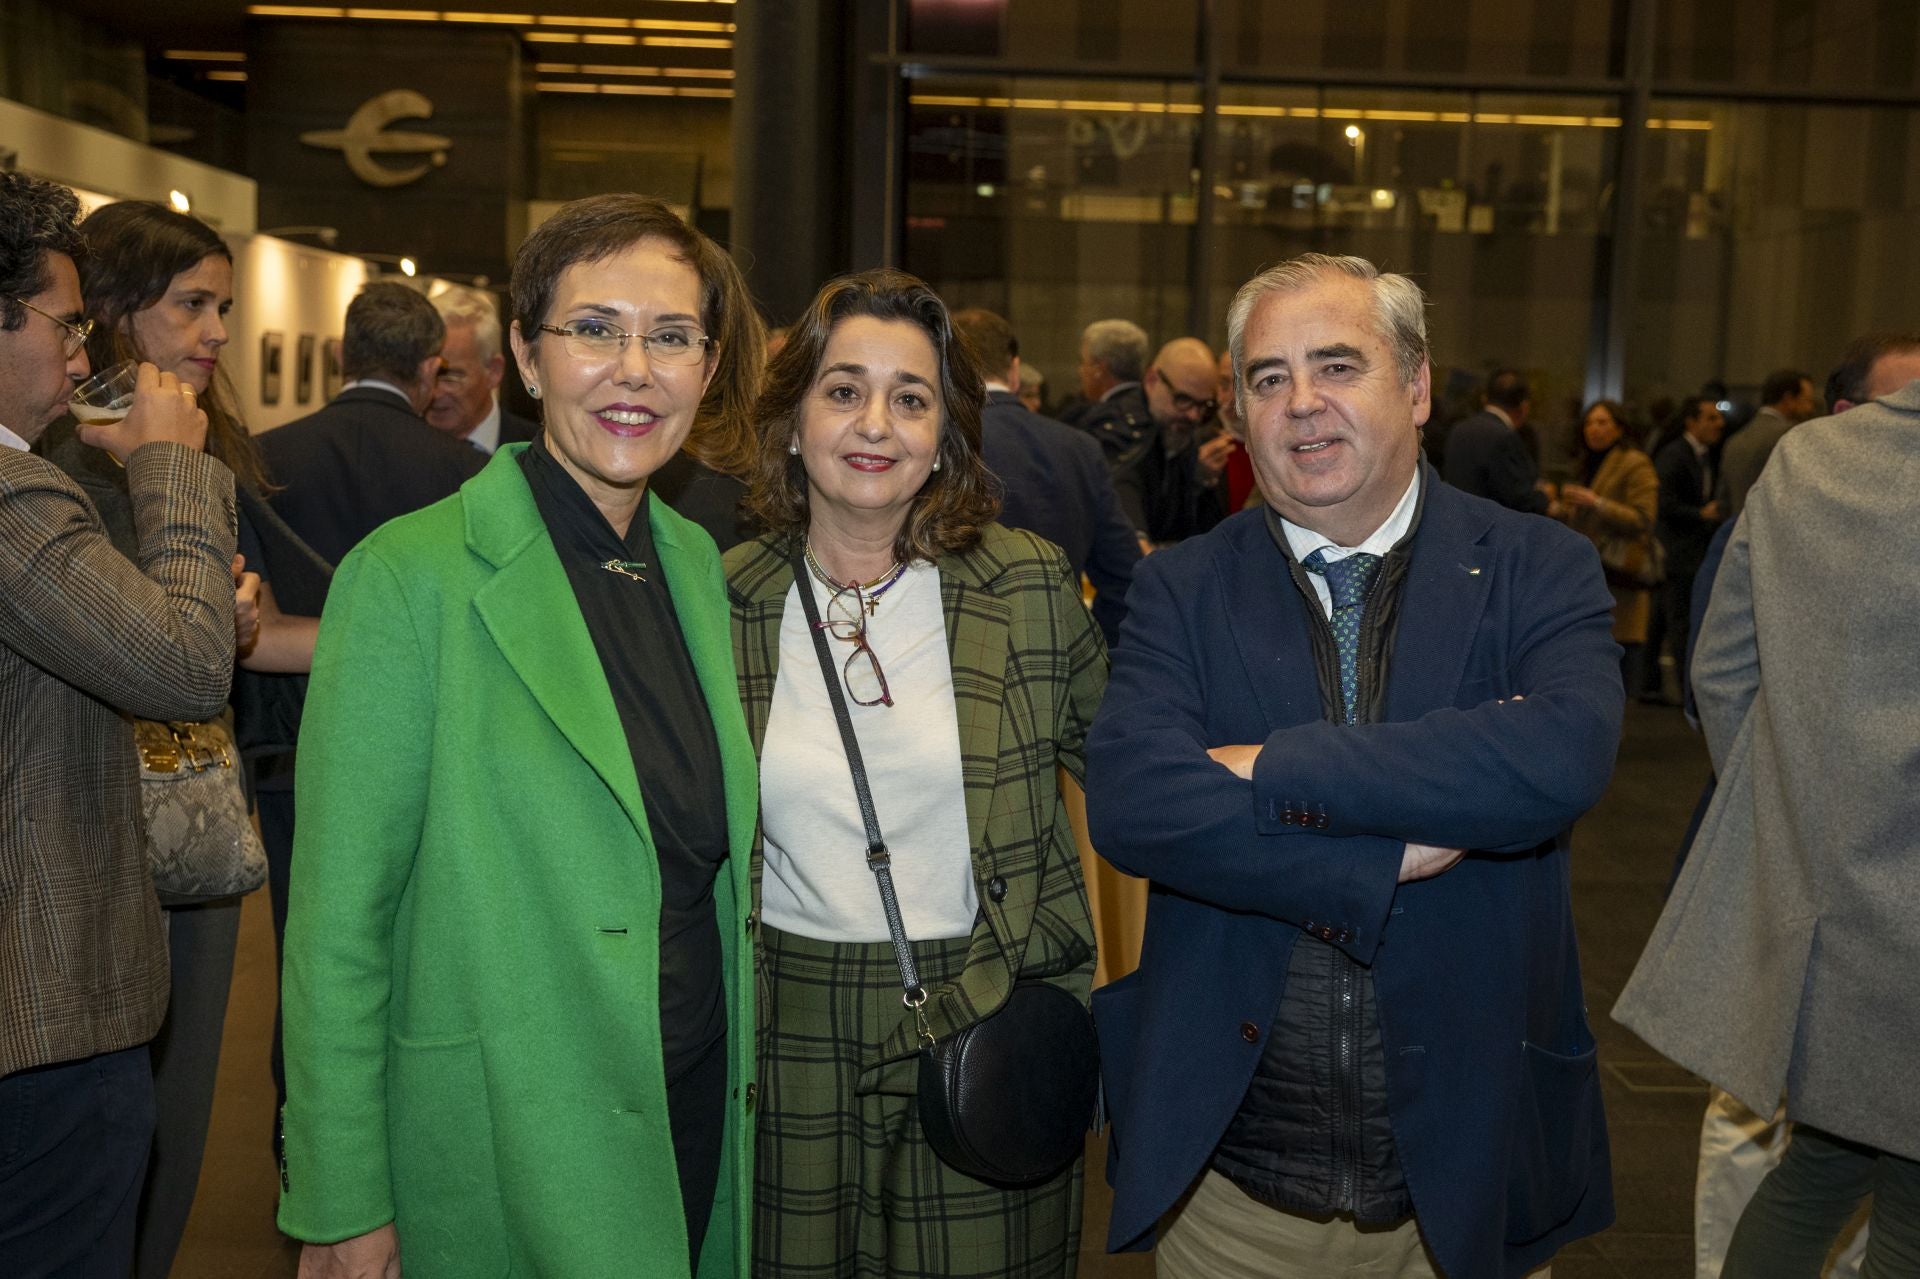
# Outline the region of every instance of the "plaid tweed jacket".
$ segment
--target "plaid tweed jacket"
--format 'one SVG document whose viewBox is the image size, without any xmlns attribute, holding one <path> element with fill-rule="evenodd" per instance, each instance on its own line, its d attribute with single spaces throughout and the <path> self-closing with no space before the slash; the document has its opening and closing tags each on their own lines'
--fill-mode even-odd
<svg viewBox="0 0 1920 1279">
<path fill-rule="evenodd" d="M 1103 640 L 1080 598 L 1077 578 L 1058 548 L 1028 533 L 990 524 L 974 550 L 938 559 L 955 695 L 974 874 L 982 907 L 959 978 L 933 989 L 927 1007 L 930 1030 L 939 1039 L 997 1010 L 1019 977 L 1047 978 L 1086 1002 L 1094 967 L 1094 935 L 1075 841 L 1059 791 L 1058 767 L 1084 781 L 1084 737 L 1105 688 L 1108 663 Z M 770 534 L 735 548 L 725 556 L 733 612 L 734 656 L 755 753 L 761 749 L 778 674 L 779 635 L 785 603 L 794 581 L 787 539 Z M 865 1064 L 867 1068 L 913 1055 L 918 1049 L 912 1017 L 903 1011 L 901 1021 Z M 762 842 L 756 835 L 751 865 L 756 919 L 761 885 Z M 838 741 L 833 722 L 817 726 L 822 744 Z M 767 999 L 762 975 L 761 1020 L 765 1023 Z M 862 857 L 862 848 L 848 847 L 846 857 Z M 818 679 L 811 666 L 798 677 Z"/>
<path fill-rule="evenodd" d="M 0 448 L 0 1075 L 130 1047 L 151 1039 L 161 1024 L 168 996 L 168 951 L 141 839 L 138 772 L 127 714 L 162 720 L 203 720 L 226 704 L 234 658 L 233 585 L 229 567 L 236 545 L 233 480 L 224 464 L 176 444 L 149 444 L 135 451 L 126 466 L 141 556 L 138 566 L 115 550 L 92 504 L 69 478 L 45 459 Z"/>
</svg>

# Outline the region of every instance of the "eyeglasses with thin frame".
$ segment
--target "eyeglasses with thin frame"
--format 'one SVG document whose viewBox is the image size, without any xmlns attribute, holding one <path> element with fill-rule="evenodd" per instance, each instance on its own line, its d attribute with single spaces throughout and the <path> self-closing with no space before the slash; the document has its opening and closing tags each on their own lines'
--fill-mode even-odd
<svg viewBox="0 0 1920 1279">
<path fill-rule="evenodd" d="M 15 296 L 10 299 L 29 310 L 48 319 L 66 331 L 63 354 L 69 360 L 87 343 L 95 327 L 93 319 L 84 319 L 78 326 L 64 321 L 23 298 Z"/>
<path fill-rule="evenodd" d="M 843 665 L 842 677 L 851 701 L 864 707 L 893 705 L 889 687 L 877 656 L 867 639 L 867 602 L 858 584 L 841 588 L 828 602 L 826 619 L 816 624 L 839 640 L 856 646 Z"/>
<path fill-rule="evenodd" d="M 715 344 L 715 339 L 687 325 L 664 325 L 645 332 L 626 332 L 599 318 L 585 318 L 570 321 L 563 325 L 541 324 L 538 330 L 560 336 L 568 356 L 580 362 L 609 362 L 623 355 L 630 340 L 638 339 L 651 361 L 662 364 L 685 366 L 700 363 Z"/>
</svg>

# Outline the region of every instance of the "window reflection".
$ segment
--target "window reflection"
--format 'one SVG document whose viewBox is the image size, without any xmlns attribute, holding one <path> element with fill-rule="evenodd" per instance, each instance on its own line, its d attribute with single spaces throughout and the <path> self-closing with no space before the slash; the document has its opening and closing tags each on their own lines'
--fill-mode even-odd
<svg viewBox="0 0 1920 1279">
<path fill-rule="evenodd" d="M 1848 339 L 1871 330 L 1912 327 L 1912 299 L 1920 289 L 1920 261 L 1910 247 L 1920 239 L 1920 112 L 1906 109 L 1655 100 L 1654 111 L 1669 127 L 1649 130 L 1645 162 L 1646 202 L 1626 373 L 1628 392 L 1650 398 L 1690 393 L 1711 377 L 1724 379 L 1738 396 L 1752 390 L 1775 367 L 1798 365 L 1822 377 Z"/>
<path fill-rule="evenodd" d="M 1606 99 L 1238 87 L 1222 93 L 1213 280 L 1214 341 L 1224 340 L 1224 307 L 1237 285 L 1268 263 L 1308 250 L 1355 253 L 1414 276 L 1430 294 L 1437 413 L 1451 418 L 1472 409 L 1472 394 L 1495 366 L 1519 367 L 1533 384 L 1543 450 L 1550 465 L 1564 435 L 1558 420 L 1583 389 L 1601 239 L 1608 230 L 1610 179 L 1620 122 Z"/>
<path fill-rule="evenodd" d="M 1125 316 L 1157 335 L 1183 332 L 1188 304 L 1187 274 L 1196 196 L 1193 157 L 1201 108 L 1190 85 L 1084 80 L 937 77 L 913 81 L 909 95 L 907 225 L 903 265 L 936 286 L 953 306 L 984 305 L 1007 315 L 1020 335 L 1023 357 L 1046 371 L 1055 386 L 1070 386 L 1080 328 L 1095 319 Z"/>
</svg>

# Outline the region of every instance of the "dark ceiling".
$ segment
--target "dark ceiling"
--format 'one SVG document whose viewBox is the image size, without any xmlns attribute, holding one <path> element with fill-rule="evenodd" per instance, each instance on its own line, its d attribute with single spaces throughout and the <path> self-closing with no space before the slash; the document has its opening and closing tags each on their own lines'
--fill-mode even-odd
<svg viewBox="0 0 1920 1279">
<path fill-rule="evenodd" d="M 65 0 L 68 9 L 146 47 L 150 66 L 158 73 L 187 87 L 203 86 L 225 98 L 238 92 L 244 77 L 244 55 L 249 17 L 320 23 L 365 19 L 419 37 L 422 58 L 431 57 L 431 32 L 449 21 L 467 29 L 511 30 L 521 34 L 524 54 L 543 83 L 580 86 L 612 83 L 632 92 L 678 91 L 691 96 L 722 96 L 731 85 L 733 5 L 730 0 L 453 0 L 455 7 L 437 8 L 447 0 L 361 0 L 350 6 L 300 0 L 270 4 L 255 0 Z M 227 54 L 225 59 L 170 55 Z M 635 85 L 665 86 L 634 90 Z"/>
<path fill-rule="evenodd" d="M 198 45 L 212 39 L 219 48 L 237 48 L 248 11 L 258 0 L 65 0 L 63 8 L 144 41 L 151 47 L 177 47 L 190 38 Z M 630 18 L 710 20 L 732 21 L 733 4 L 717 0 L 452 0 L 358 0 L 356 7 L 421 11 L 431 9 L 471 13 Z M 300 0 L 286 7 L 343 8 L 320 0 Z"/>
</svg>

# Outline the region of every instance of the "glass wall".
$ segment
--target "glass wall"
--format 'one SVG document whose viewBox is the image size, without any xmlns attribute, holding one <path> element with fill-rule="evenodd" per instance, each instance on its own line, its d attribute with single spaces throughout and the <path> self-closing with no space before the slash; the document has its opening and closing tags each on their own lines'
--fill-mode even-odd
<svg viewBox="0 0 1920 1279">
<path fill-rule="evenodd" d="M 1847 338 L 1870 329 L 1912 325 L 1920 283 L 1920 199 L 1920 4 L 1910 0 L 1659 0 L 1646 27 L 1628 20 L 1643 0 L 1567 4 L 1560 0 L 1303 0 L 1280 11 L 1264 0 L 1117 6 L 1092 0 L 908 0 L 903 263 L 956 301 L 1005 312 L 1057 397 L 1070 392 L 1079 329 L 1109 315 L 1135 319 L 1157 342 L 1192 331 L 1219 347 L 1232 291 L 1264 265 L 1306 250 L 1356 253 L 1411 275 L 1427 289 L 1441 412 L 1464 410 L 1492 368 L 1513 365 L 1529 375 L 1545 460 L 1564 448 L 1584 397 L 1623 393 L 1650 423 L 1661 403 L 1721 380 L 1742 400 L 1776 367 L 1799 365 L 1821 379 Z M 1623 121 L 1637 84 L 1653 92 L 1648 120 L 1630 149 Z M 1642 180 L 1624 208 L 1620 165 L 1630 155 Z M 1628 59 L 1629 29 L 1643 32 L 1650 58 Z M 1076 73 L 1090 58 L 1115 64 L 1101 80 Z M 1198 60 L 1184 75 L 1164 68 L 1192 52 Z"/>
<path fill-rule="evenodd" d="M 1312 72 L 1396 72 L 1512 76 L 1600 77 L 1619 73 L 1625 4 L 1620 0 L 1432 0 L 1426 3 L 1392 3 L 1388 0 L 1299 0 L 1280 6 L 1265 0 L 1215 0 L 1223 67 L 1229 75 L 1303 69 Z"/>
<path fill-rule="evenodd" d="M 1050 375 L 1050 396 L 1071 391 L 1079 330 L 1095 318 L 1131 318 L 1157 336 L 1184 332 L 1197 190 L 1193 163 L 1200 107 L 1192 85 L 1090 80 L 938 77 L 915 81 L 910 97 L 906 147 L 906 228 L 904 266 L 932 283 L 955 306 L 980 305 L 1002 312 L 1018 325 L 1024 357 Z"/>
<path fill-rule="evenodd" d="M 1493 368 L 1507 364 L 1528 371 L 1541 409 L 1582 392 L 1595 298 L 1595 268 L 1608 227 L 1610 186 L 1620 122 L 1606 100 L 1334 89 L 1227 88 L 1223 90 L 1216 166 L 1211 341 L 1224 342 L 1224 311 L 1235 288 L 1265 265 L 1307 250 L 1354 253 L 1419 280 L 1429 293 L 1436 386 L 1461 398 Z"/>
<path fill-rule="evenodd" d="M 1689 393 L 1708 378 L 1722 378 L 1737 391 L 1756 387 L 1775 367 L 1801 366 L 1821 382 L 1849 338 L 1871 330 L 1915 327 L 1920 289 L 1920 112 L 1899 108 L 1656 101 L 1655 113 L 1671 126 L 1649 131 L 1645 170 L 1647 196 L 1627 358 L 1627 391 L 1642 396 Z"/>
<path fill-rule="evenodd" d="M 1655 9 L 1658 38 L 1655 75 L 1660 79 L 1757 88 L 1804 87 L 1851 90 L 1867 87 L 1906 94 L 1920 89 L 1920 7 L 1911 0 L 1661 0 Z"/>
</svg>

